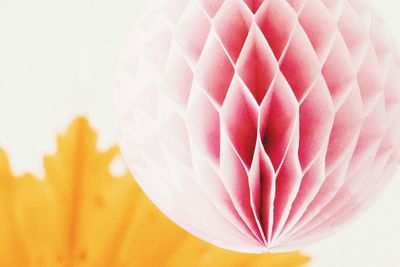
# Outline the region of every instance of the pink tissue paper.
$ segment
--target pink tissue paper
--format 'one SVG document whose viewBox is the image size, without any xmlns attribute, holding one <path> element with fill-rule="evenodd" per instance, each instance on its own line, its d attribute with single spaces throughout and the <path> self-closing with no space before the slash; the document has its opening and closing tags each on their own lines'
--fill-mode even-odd
<svg viewBox="0 0 400 267">
<path fill-rule="evenodd" d="M 133 30 L 129 44 L 122 57 L 121 70 L 117 78 L 116 103 L 119 121 L 119 140 L 127 165 L 145 192 L 168 217 L 191 233 L 220 247 L 245 252 L 284 251 L 326 235 L 351 218 L 371 202 L 393 175 L 399 162 L 400 140 L 400 58 L 390 36 L 378 14 L 363 0 L 160 0 L 152 3 Z"/>
</svg>

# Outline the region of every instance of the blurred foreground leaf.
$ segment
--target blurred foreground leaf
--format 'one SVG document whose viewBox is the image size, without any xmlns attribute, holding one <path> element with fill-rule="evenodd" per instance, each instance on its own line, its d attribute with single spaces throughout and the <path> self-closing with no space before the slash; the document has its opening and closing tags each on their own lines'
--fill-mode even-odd
<svg viewBox="0 0 400 267">
<path fill-rule="evenodd" d="M 289 267 L 302 266 L 310 259 L 298 253 L 254 255 L 236 253 L 217 248 L 192 236 L 174 224 L 161 214 L 158 210 L 145 196 L 128 173 L 120 177 L 113 176 L 110 171 L 110 163 L 120 154 L 116 146 L 100 153 L 96 147 L 97 135 L 84 118 L 79 118 L 74 121 L 65 134 L 58 137 L 56 154 L 44 157 L 45 179 L 39 180 L 29 173 L 16 178 L 11 172 L 6 154 L 0 149 L 0 267 L 39 266 L 55 267 L 60 266 L 114 267 L 133 266 L 157 267 L 162 266 L 176 267 L 225 266 L 260 266 Z"/>
</svg>

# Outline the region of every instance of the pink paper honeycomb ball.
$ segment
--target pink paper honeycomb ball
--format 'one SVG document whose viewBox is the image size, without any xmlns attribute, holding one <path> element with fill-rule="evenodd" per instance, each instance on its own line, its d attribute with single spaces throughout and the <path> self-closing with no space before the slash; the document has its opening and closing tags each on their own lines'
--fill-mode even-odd
<svg viewBox="0 0 400 267">
<path fill-rule="evenodd" d="M 154 2 L 136 26 L 124 55 L 117 85 L 117 105 L 120 128 L 120 143 L 127 165 L 145 192 L 166 215 L 189 232 L 218 246 L 244 252 L 263 252 L 273 250 L 286 250 L 325 235 L 354 216 L 357 212 L 369 204 L 393 175 L 399 162 L 400 136 L 400 81 L 399 56 L 391 38 L 376 12 L 363 0 L 167 0 Z"/>
</svg>

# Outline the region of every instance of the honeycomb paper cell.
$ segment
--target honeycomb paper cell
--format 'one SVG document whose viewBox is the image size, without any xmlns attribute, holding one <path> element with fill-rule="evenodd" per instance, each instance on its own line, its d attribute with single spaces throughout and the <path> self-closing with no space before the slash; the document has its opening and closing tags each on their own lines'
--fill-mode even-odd
<svg viewBox="0 0 400 267">
<path fill-rule="evenodd" d="M 121 69 L 117 78 L 116 100 L 120 129 L 119 141 L 126 161 L 134 176 L 146 193 L 166 215 L 189 232 L 220 247 L 246 252 L 258 252 L 286 250 L 326 235 L 367 207 L 393 175 L 400 158 L 400 59 L 391 37 L 376 12 L 364 0 L 159 0 L 151 4 L 134 29 L 129 43 L 122 57 Z"/>
</svg>

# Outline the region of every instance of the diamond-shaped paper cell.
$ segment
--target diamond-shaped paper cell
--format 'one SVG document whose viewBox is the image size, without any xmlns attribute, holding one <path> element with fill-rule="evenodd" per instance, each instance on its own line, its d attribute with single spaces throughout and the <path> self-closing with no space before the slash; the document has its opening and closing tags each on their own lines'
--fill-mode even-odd
<svg viewBox="0 0 400 267">
<path fill-rule="evenodd" d="M 117 107 L 120 123 L 120 144 L 128 166 L 146 193 L 167 216 L 193 234 L 221 247 L 246 252 L 260 252 L 289 249 L 325 235 L 366 208 L 390 179 L 398 166 L 400 154 L 400 58 L 391 38 L 381 20 L 364 0 L 198 0 L 156 0 L 140 20 L 122 60 L 117 91 Z"/>
</svg>

